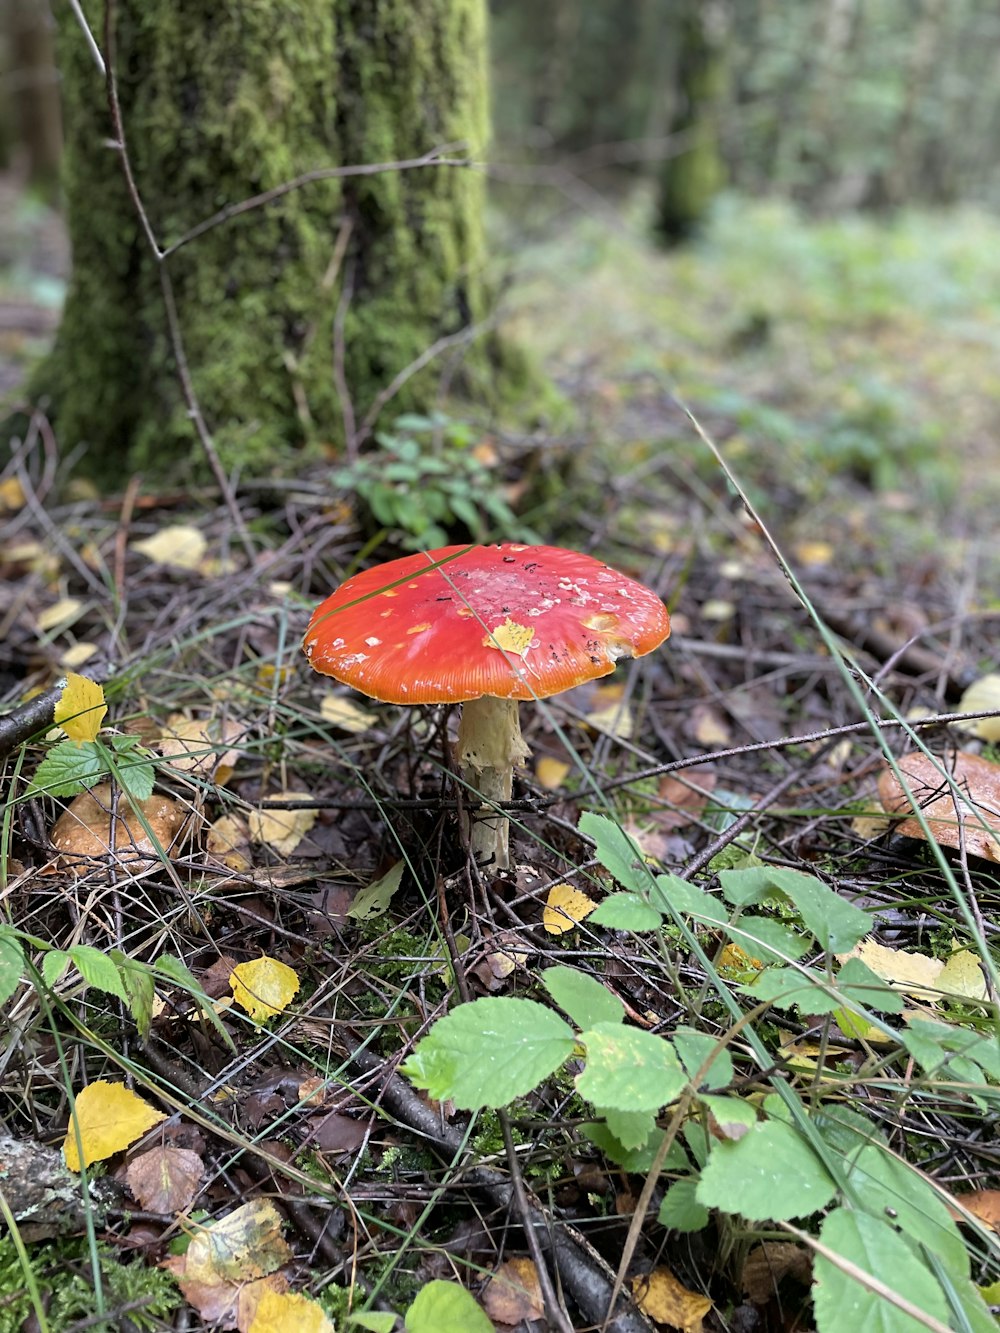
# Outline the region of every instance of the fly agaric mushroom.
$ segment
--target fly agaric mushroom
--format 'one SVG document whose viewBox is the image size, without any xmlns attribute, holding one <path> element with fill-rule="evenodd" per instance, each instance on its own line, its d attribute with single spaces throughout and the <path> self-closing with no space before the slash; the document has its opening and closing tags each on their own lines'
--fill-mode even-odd
<svg viewBox="0 0 1000 1333">
<path fill-rule="evenodd" d="M 530 754 L 519 729 L 518 700 L 546 698 L 613 671 L 618 658 L 648 654 L 670 634 L 668 611 L 655 593 L 596 559 L 560 548 L 512 544 L 491 546 L 452 546 L 397 559 L 352 577 L 319 606 L 310 620 L 302 645 L 312 667 L 382 702 L 409 704 L 463 703 L 456 755 L 462 780 L 484 799 L 469 825 L 470 846 L 477 858 L 501 869 L 509 864 L 507 818 L 496 806 L 511 799 L 513 772 Z"/>
</svg>

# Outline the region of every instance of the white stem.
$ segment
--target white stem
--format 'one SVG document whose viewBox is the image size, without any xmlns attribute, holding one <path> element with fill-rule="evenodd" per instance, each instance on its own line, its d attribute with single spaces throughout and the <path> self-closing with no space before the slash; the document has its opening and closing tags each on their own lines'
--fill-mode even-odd
<svg viewBox="0 0 1000 1333">
<path fill-rule="evenodd" d="M 477 860 L 494 868 L 507 868 L 509 864 L 509 823 L 506 815 L 496 810 L 495 805 L 511 800 L 514 767 L 522 765 L 530 752 L 521 735 L 517 701 L 485 697 L 464 703 L 459 729 L 456 756 L 462 780 L 483 798 L 483 803 L 477 807 L 472 804 L 471 793 L 466 793 L 465 829 L 473 854 Z"/>
</svg>

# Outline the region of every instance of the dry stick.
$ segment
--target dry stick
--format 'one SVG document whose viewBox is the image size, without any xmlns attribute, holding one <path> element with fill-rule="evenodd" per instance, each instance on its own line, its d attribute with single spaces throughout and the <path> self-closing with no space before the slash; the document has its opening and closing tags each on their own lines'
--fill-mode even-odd
<svg viewBox="0 0 1000 1333">
<path fill-rule="evenodd" d="M 168 258 L 190 242 L 233 218 L 267 205 L 308 184 L 319 181 L 369 176 L 394 171 L 405 171 L 431 166 L 469 168 L 478 165 L 467 158 L 450 158 L 441 155 L 451 150 L 464 147 L 463 143 L 458 142 L 434 148 L 419 158 L 380 163 L 316 169 L 302 174 L 273 188 L 234 204 L 227 205 L 164 249 L 162 258 Z"/>
<path fill-rule="evenodd" d="M 536 1232 L 542 1244 L 553 1256 L 564 1288 L 571 1294 L 589 1323 L 597 1325 L 604 1319 L 612 1292 L 614 1274 L 605 1261 L 575 1230 L 564 1224 L 561 1230 L 552 1230 L 540 1204 L 528 1201 L 526 1224 Z M 399 1120 L 443 1153 L 454 1157 L 462 1150 L 463 1136 L 450 1127 L 441 1124 L 437 1115 L 406 1085 L 398 1074 L 392 1073 L 384 1083 L 380 1101 Z M 462 1179 L 483 1191 L 499 1209 L 509 1210 L 515 1189 L 502 1173 L 492 1168 L 477 1166 L 462 1172 Z M 633 1306 L 622 1308 L 607 1325 L 608 1333 L 652 1333 L 653 1326 L 639 1310 Z M 349 1052 L 349 1062 L 367 1073 L 384 1073 L 384 1063 L 364 1049 Z"/>
</svg>

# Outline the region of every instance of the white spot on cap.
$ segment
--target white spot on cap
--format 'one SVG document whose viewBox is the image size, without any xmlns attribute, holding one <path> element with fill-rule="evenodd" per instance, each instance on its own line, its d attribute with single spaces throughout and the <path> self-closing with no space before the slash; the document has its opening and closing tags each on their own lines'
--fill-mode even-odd
<svg viewBox="0 0 1000 1333">
<path fill-rule="evenodd" d="M 369 637 L 365 640 L 367 646 L 371 647 L 375 647 L 380 645 L 382 641 L 378 638 L 373 636 Z"/>
</svg>

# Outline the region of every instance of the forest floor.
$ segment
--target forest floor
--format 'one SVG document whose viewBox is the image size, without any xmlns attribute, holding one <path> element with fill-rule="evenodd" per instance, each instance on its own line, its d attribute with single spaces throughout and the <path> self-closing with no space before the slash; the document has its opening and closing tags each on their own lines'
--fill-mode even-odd
<svg viewBox="0 0 1000 1333">
<path fill-rule="evenodd" d="M 807 223 L 783 205 L 728 201 L 699 245 L 663 256 L 643 239 L 641 201 L 611 217 L 550 216 L 519 252 L 506 329 L 536 354 L 572 407 L 565 427 L 524 440 L 442 426 L 436 442 L 463 481 L 444 500 L 482 502 L 489 483 L 518 517 L 494 532 L 589 550 L 644 581 L 669 603 L 674 631 L 662 649 L 603 680 L 521 710 L 532 757 L 515 787 L 512 872 L 476 868 L 460 848 L 445 712 L 377 705 L 309 672 L 298 646 L 311 608 L 355 568 L 414 546 L 414 532 L 383 530 L 326 474 L 240 487 L 237 499 L 249 552 L 219 493 L 133 483 L 110 498 L 67 483 L 44 421 L 0 476 L 0 696 L 14 724 L 0 738 L 6 788 L 0 866 L 7 930 L 1 937 L 3 1154 L 31 1159 L 45 1199 L 4 1196 L 20 1225 L 0 1243 L 0 1328 L 321 1327 L 253 1319 L 253 1279 L 311 1294 L 340 1327 L 411 1330 L 600 1327 L 619 1275 L 634 1298 L 606 1327 L 732 1330 L 987 1327 L 986 1302 L 1000 1300 L 998 1103 L 995 1047 L 1000 893 L 998 626 L 1000 619 L 1000 224 L 977 213 Z M 541 975 L 566 968 L 601 985 L 641 1035 L 695 1034 L 728 1063 L 718 1083 L 697 1079 L 629 1144 L 648 1107 L 586 1096 L 587 1040 L 527 1090 L 502 1073 L 475 1113 L 425 1098 L 396 1067 L 461 999 L 551 999 Z M 160 852 L 136 855 L 143 832 L 112 783 L 87 810 L 29 785 L 59 745 L 39 720 L 67 669 L 102 682 L 109 710 L 99 744 L 155 781 Z M 19 225 L 0 239 L 0 389 L 12 390 L 54 327 L 65 263 L 57 227 L 21 209 Z M 918 734 L 943 766 L 930 784 L 950 802 L 932 826 L 902 838 L 881 812 L 887 757 L 915 749 Z M 67 1127 L 82 1088 L 125 1083 L 163 1118 L 97 1150 Z M 730 1210 L 711 1189 L 752 1124 L 762 1161 L 787 1132 L 777 1101 L 807 1109 L 810 1134 Z M 595 902 L 624 887 L 649 910 L 658 874 L 710 895 L 713 916 L 667 908 L 657 931 L 589 923 Z M 796 1202 L 805 1150 L 853 1164 L 876 1143 L 858 1199 L 848 1172 L 815 1207 Z M 419 1294 L 443 1278 L 472 1292 L 483 1323 L 421 1311 Z M 887 1284 L 869 1325 L 838 1286 L 847 1265 Z M 99 1180 L 82 1201 L 49 1148 L 69 1134 Z M 870 970 L 868 1000 L 821 996 L 856 949 Z M 191 1257 L 210 1222 L 237 1217 L 227 1267 Z M 868 1199 L 869 1230 L 854 1249 L 832 1223 Z M 643 859 L 615 872 L 608 827 L 624 829 Z M 773 977 L 801 957 L 809 994 L 790 1001 Z M 834 900 L 868 913 L 863 937 L 827 920 Z M 72 850 L 83 824 L 113 849 Z M 735 1197 L 745 1181 L 734 1153 L 722 1178 Z M 277 965 L 267 977 L 233 970 L 263 957 Z M 926 1247 L 953 1267 L 928 1280 Z M 753 893 L 726 874 L 764 872 Z M 961 710 L 993 717 L 955 725 Z"/>
</svg>

